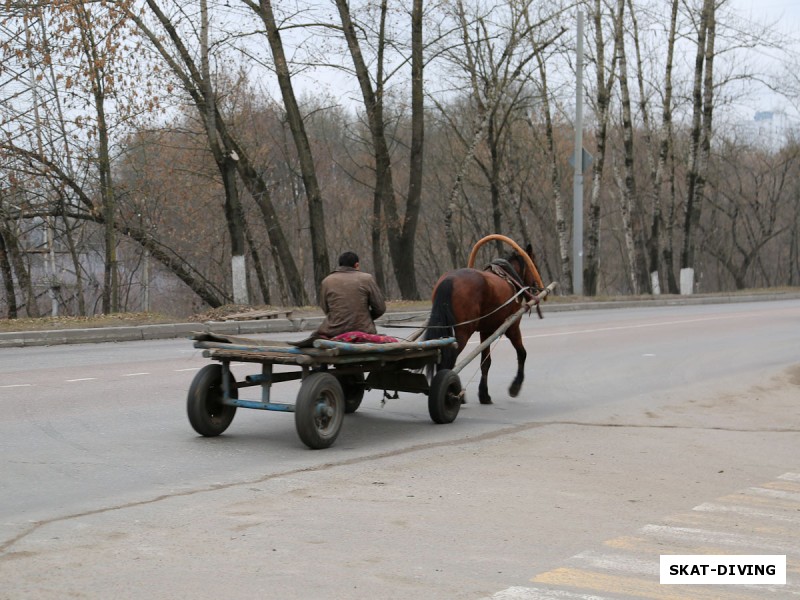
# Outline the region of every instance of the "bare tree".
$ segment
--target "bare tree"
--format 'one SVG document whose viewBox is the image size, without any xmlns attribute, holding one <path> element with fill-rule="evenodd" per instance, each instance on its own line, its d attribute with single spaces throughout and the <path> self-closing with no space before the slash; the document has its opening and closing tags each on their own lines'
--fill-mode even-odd
<svg viewBox="0 0 800 600">
<path fill-rule="evenodd" d="M 210 148 L 223 179 L 231 184 L 226 187 L 226 217 L 233 232 L 231 236 L 233 256 L 243 256 L 243 229 L 240 223 L 242 212 L 238 197 L 235 193 L 232 176 L 234 170 L 238 173 L 261 211 L 273 249 L 279 258 L 295 304 L 304 305 L 308 303 L 308 297 L 275 209 L 271 201 L 268 187 L 253 165 L 244 147 L 236 138 L 221 113 L 212 82 L 196 64 L 190 51 L 175 25 L 154 0 L 146 0 L 147 5 L 172 45 L 174 55 L 160 38 L 136 12 L 130 11 L 128 13 L 178 79 L 186 92 L 191 98 L 205 125 Z"/>
<path fill-rule="evenodd" d="M 103 225 L 106 213 L 94 202 L 92 189 L 86 189 L 52 160 L 35 152 L 6 142 L 0 144 L 0 151 L 4 150 L 27 160 L 33 173 L 37 173 L 40 178 L 53 180 L 70 190 L 75 199 L 75 203 L 67 208 L 67 213 L 63 212 L 63 206 L 22 207 L 7 216 L 14 220 L 53 216 L 65 216 L 77 220 L 88 221 Z M 155 259 L 159 261 L 187 285 L 204 301 L 213 307 L 223 305 L 224 293 L 186 260 L 148 232 L 146 228 L 131 223 L 123 224 L 116 221 L 114 226 L 117 232 L 129 237 L 147 249 Z M 19 268 L 15 267 L 18 277 L 23 271 Z M 5 236 L 7 244 L 9 237 Z"/>
<path fill-rule="evenodd" d="M 555 138 L 551 106 L 550 89 L 548 83 L 546 60 L 541 51 L 537 51 L 537 63 L 539 71 L 541 94 L 541 107 L 545 129 L 546 151 L 552 189 L 553 202 L 556 218 L 556 232 L 558 243 L 558 250 L 560 285 L 562 293 L 569 295 L 573 293 L 572 272 L 570 266 L 569 241 L 570 240 L 558 166 L 558 158 L 555 143 Z M 532 131 L 536 128 L 528 112 L 528 123 Z"/>
<path fill-rule="evenodd" d="M 605 162 L 608 139 L 608 124 L 612 90 L 616 77 L 617 63 L 619 52 L 618 43 L 621 38 L 616 34 L 622 27 L 623 12 L 619 4 L 612 16 L 612 34 L 615 42 L 610 63 L 606 65 L 604 20 L 606 16 L 602 0 L 595 0 L 591 16 L 594 24 L 594 45 L 595 53 L 594 60 L 596 76 L 595 103 L 595 140 L 596 144 L 592 172 L 592 180 L 588 219 L 588 228 L 586 248 L 586 259 L 584 269 L 584 293 L 588 296 L 597 295 L 598 289 L 600 266 L 599 255 L 600 231 L 600 203 L 602 187 L 602 179 Z M 581 274 L 572 274 L 575 278 Z"/>
<path fill-rule="evenodd" d="M 722 153 L 724 159 L 717 183 L 707 192 L 707 200 L 712 211 L 700 226 L 703 238 L 702 249 L 719 262 L 733 281 L 736 290 L 755 285 L 756 277 L 753 271 L 764 257 L 764 250 L 771 241 L 791 230 L 797 230 L 798 223 L 785 217 L 792 214 L 793 183 L 800 166 L 800 154 L 796 148 L 776 153 L 752 151 L 735 144 L 725 144 Z M 770 270 L 760 266 L 763 283 L 768 286 L 779 285 L 785 282 L 777 280 L 779 260 L 770 260 Z"/>
<path fill-rule="evenodd" d="M 704 0 L 697 29 L 696 51 L 693 90 L 692 118 L 686 180 L 686 198 L 683 225 L 683 244 L 681 254 L 681 293 L 692 293 L 694 287 L 695 243 L 696 231 L 700 222 L 711 133 L 711 123 L 713 112 L 713 74 L 714 46 L 716 26 L 716 0 Z"/>
<path fill-rule="evenodd" d="M 96 125 L 98 137 L 97 162 L 99 177 L 99 189 L 103 208 L 105 228 L 105 261 L 102 309 L 104 313 L 116 313 L 120 310 L 119 295 L 119 276 L 117 260 L 117 238 L 114 226 L 117 209 L 117 204 L 114 191 L 109 143 L 109 126 L 106 116 L 106 103 L 113 99 L 114 79 L 112 44 L 98 40 L 98 35 L 102 37 L 113 35 L 121 15 L 115 11 L 111 11 L 105 15 L 105 20 L 82 2 L 78 2 L 74 4 L 74 17 L 79 33 L 79 44 L 84 57 L 86 73 L 96 113 Z M 104 32 L 99 31 L 99 25 L 109 30 Z M 68 10 L 73 9 L 67 4 Z"/>
<path fill-rule="evenodd" d="M 455 235 L 454 218 L 457 211 L 456 201 L 469 164 L 475 161 L 488 184 L 491 213 L 489 226 L 495 231 L 503 231 L 503 210 L 515 215 L 504 178 L 509 160 L 506 147 L 516 119 L 522 121 L 531 103 L 530 83 L 537 73 L 534 60 L 548 46 L 564 33 L 563 27 L 543 35 L 543 25 L 553 19 L 535 20 L 530 17 L 532 2 L 509 3 L 499 8 L 506 18 L 500 23 L 492 10 L 485 14 L 481 7 L 467 8 L 462 0 L 456 0 L 453 17 L 458 26 L 460 44 L 447 52 L 448 60 L 458 67 L 469 91 L 470 106 L 474 109 L 474 120 L 469 134 L 461 134 L 454 119 L 448 119 L 466 150 L 452 186 L 445 218 L 445 229 L 449 252 L 453 268 L 459 266 L 459 245 Z M 485 156 L 478 151 L 485 142 Z M 445 105 L 439 104 L 440 112 L 445 113 Z"/>
<path fill-rule="evenodd" d="M 653 138 L 651 134 L 651 122 L 648 101 L 648 94 L 645 89 L 645 67 L 642 56 L 638 22 L 633 1 L 629 0 L 628 5 L 633 28 L 633 39 L 636 52 L 636 69 L 639 94 L 639 106 L 643 121 L 644 144 L 648 147 L 655 145 L 657 156 L 653 160 L 653 152 L 647 152 L 649 172 L 650 221 L 649 236 L 647 240 L 648 268 L 651 280 L 651 289 L 655 294 L 662 289 L 662 281 L 666 283 L 666 289 L 671 293 L 677 293 L 678 290 L 672 267 L 671 245 L 665 244 L 665 220 L 663 214 L 664 206 L 662 197 L 668 158 L 672 147 L 673 78 L 674 56 L 677 33 L 678 0 L 671 0 L 669 27 L 666 40 L 666 57 L 664 65 L 663 88 L 661 95 L 661 125 Z M 670 205 L 674 205 L 674 197 Z"/>
<path fill-rule="evenodd" d="M 6 294 L 7 308 L 7 319 L 14 319 L 18 318 L 18 309 L 16 299 L 16 288 L 14 282 L 13 271 L 9 257 L 2 226 L 0 226 L 0 272 L 2 273 L 4 286 Z"/>
<path fill-rule="evenodd" d="M 258 3 L 251 0 L 243 0 L 264 22 L 287 119 L 293 138 L 298 157 L 307 199 L 311 233 L 310 238 L 313 260 L 315 289 L 319 289 L 322 279 L 328 274 L 330 266 L 323 201 L 315 167 L 314 159 L 302 115 L 295 94 L 288 62 L 286 57 L 279 27 L 276 21 L 273 3 L 269 0 L 262 0 Z"/>
<path fill-rule="evenodd" d="M 628 79 L 628 67 L 624 29 L 621 25 L 615 32 L 615 46 L 618 50 L 618 62 L 622 117 L 623 157 L 624 167 L 621 175 L 615 160 L 613 164 L 615 177 L 620 193 L 620 203 L 628 262 L 629 278 L 633 294 L 637 295 L 649 290 L 649 281 L 647 273 L 644 252 L 643 225 L 643 210 L 637 195 L 634 160 L 634 126 L 631 105 L 631 97 Z M 620 16 L 620 25 L 623 22 L 626 0 L 618 0 L 618 12 Z"/>
<path fill-rule="evenodd" d="M 412 171 L 421 167 L 422 138 L 421 115 L 411 116 L 415 124 L 412 133 L 411 187 L 402 218 L 396 201 L 392 170 L 392 163 L 384 120 L 384 91 L 385 79 L 383 71 L 382 49 L 385 45 L 382 26 L 378 45 L 379 49 L 378 68 L 374 86 L 361 46 L 349 5 L 346 0 L 336 0 L 343 31 L 360 88 L 369 126 L 375 163 L 375 212 L 373 217 L 379 223 L 379 210 L 384 211 L 387 234 L 394 272 L 402 297 L 406 299 L 418 299 L 414 253 L 414 246 L 420 206 L 420 191 L 415 188 L 420 178 Z M 422 85 L 422 3 L 416 0 L 412 5 L 412 60 L 413 110 L 422 110 L 421 90 L 415 86 Z M 377 265 L 379 252 L 373 235 L 373 254 Z M 387 1 L 383 0 L 381 4 L 382 20 L 387 10 Z"/>
</svg>

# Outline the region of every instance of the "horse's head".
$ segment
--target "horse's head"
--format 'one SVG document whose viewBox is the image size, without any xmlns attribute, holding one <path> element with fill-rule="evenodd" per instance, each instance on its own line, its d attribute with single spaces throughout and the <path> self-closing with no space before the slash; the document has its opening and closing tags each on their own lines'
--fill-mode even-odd
<svg viewBox="0 0 800 600">
<path fill-rule="evenodd" d="M 527 257 L 521 255 L 515 251 L 510 254 L 506 259 L 511 264 L 526 286 L 530 287 L 536 295 L 544 289 L 543 284 L 539 275 L 538 268 L 535 263 L 535 258 L 532 246 L 529 242 L 525 249 Z M 528 258 L 533 266 L 533 268 L 529 265 Z"/>
</svg>

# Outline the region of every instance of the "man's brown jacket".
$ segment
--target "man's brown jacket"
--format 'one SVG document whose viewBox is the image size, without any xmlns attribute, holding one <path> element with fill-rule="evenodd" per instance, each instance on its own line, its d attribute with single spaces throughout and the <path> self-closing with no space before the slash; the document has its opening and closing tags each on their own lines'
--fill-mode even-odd
<svg viewBox="0 0 800 600">
<path fill-rule="evenodd" d="M 328 337 L 333 337 L 342 333 L 357 331 L 373 334 L 377 332 L 373 321 L 385 313 L 386 305 L 383 296 L 372 275 L 350 267 L 339 266 L 321 282 L 319 302 L 326 317 L 316 333 Z"/>
</svg>

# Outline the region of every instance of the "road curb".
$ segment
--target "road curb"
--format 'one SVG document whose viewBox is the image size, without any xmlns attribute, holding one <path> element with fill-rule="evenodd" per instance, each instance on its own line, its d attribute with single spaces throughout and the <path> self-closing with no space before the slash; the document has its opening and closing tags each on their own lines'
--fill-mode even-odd
<svg viewBox="0 0 800 600">
<path fill-rule="evenodd" d="M 322 315 L 295 319 L 270 319 L 247 321 L 220 321 L 200 323 L 182 323 L 96 328 L 29 331 L 0 333 L 0 348 L 46 346 L 69 344 L 117 342 L 183 338 L 190 338 L 194 333 L 203 332 L 233 335 L 249 335 L 267 333 L 296 332 L 313 330 L 322 323 Z M 542 304 L 544 313 L 605 309 L 656 307 L 680 305 L 695 305 L 722 304 L 800 299 L 800 292 L 776 292 L 746 295 L 693 296 L 652 298 L 629 300 L 581 302 L 570 303 L 554 302 Z M 405 324 L 420 324 L 428 316 L 429 311 L 389 312 L 375 322 L 380 327 L 390 327 Z"/>
</svg>

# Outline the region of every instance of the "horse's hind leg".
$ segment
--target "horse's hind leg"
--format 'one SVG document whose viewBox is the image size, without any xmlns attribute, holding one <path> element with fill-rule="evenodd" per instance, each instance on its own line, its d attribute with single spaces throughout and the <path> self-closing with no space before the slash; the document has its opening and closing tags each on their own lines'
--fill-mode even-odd
<svg viewBox="0 0 800 600">
<path fill-rule="evenodd" d="M 491 351 L 490 346 L 482 350 L 481 359 L 481 377 L 479 385 L 479 400 L 481 404 L 491 404 L 493 403 L 490 395 L 488 391 L 488 372 L 491 365 Z M 488 336 L 481 332 L 481 343 L 483 343 Z"/>
<path fill-rule="evenodd" d="M 509 393 L 511 397 L 515 397 L 519 394 L 524 378 L 524 369 L 527 353 L 522 342 L 522 336 L 520 331 L 519 322 L 506 331 L 506 336 L 511 342 L 517 353 L 518 369 L 517 373 L 509 388 Z"/>
</svg>

